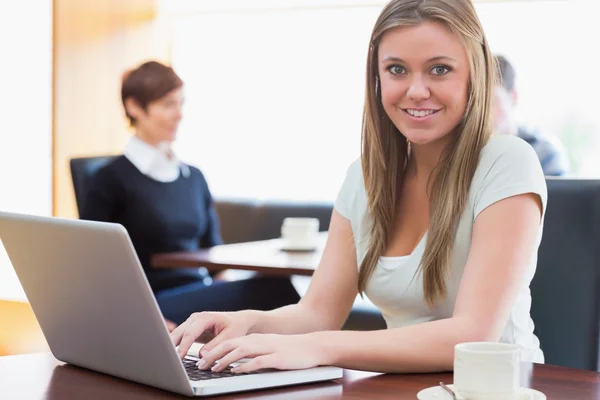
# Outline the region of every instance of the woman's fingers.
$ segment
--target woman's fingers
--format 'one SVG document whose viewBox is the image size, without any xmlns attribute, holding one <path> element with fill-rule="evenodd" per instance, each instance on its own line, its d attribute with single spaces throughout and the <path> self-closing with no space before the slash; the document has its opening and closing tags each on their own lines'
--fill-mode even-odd
<svg viewBox="0 0 600 400">
<path fill-rule="evenodd" d="M 216 364 L 211 369 L 216 372 L 221 372 L 231 364 L 240 360 L 247 357 L 254 357 L 260 354 L 257 350 L 257 346 L 249 343 L 244 343 L 246 344 L 241 344 L 231 350 L 221 357 L 216 359 Z M 212 355 L 213 357 L 216 355 Z"/>
<path fill-rule="evenodd" d="M 177 327 L 177 325 L 173 322 L 167 319 L 165 319 L 165 323 L 169 332 L 173 332 Z"/>
<path fill-rule="evenodd" d="M 226 340 L 215 346 L 209 351 L 201 350 L 202 358 L 198 364 L 200 369 L 206 369 L 210 368 L 217 372 L 224 370 L 227 366 L 244 358 L 248 358 L 260 356 L 271 353 L 273 350 L 268 341 L 265 342 L 265 335 L 252 335 Z M 260 365 L 261 361 L 259 361 L 253 365 Z M 214 366 L 215 362 L 219 365 Z"/>
<path fill-rule="evenodd" d="M 268 354 L 266 355 L 258 356 L 246 362 L 240 363 L 237 367 L 232 368 L 232 372 L 237 373 L 245 373 L 252 372 L 257 370 L 271 368 L 275 368 L 280 369 L 279 364 L 279 357 L 275 354 Z"/>
<path fill-rule="evenodd" d="M 187 329 L 187 328 L 191 323 L 190 319 L 189 319 L 184 322 L 184 323 L 180 325 L 171 332 L 170 335 L 172 341 L 175 346 L 178 346 L 183 336 L 183 334 Z"/>
<path fill-rule="evenodd" d="M 202 347 L 201 353 L 204 353 L 212 351 L 213 349 L 225 341 L 232 339 L 236 338 L 234 337 L 236 336 L 232 335 L 231 330 L 226 328 L 226 329 L 213 338 Z"/>
<path fill-rule="evenodd" d="M 181 331 L 177 332 L 178 328 L 172 333 L 173 341 L 179 344 L 178 352 L 181 358 L 183 359 L 194 342 L 199 337 L 207 330 L 211 328 L 214 324 L 214 321 L 210 318 L 206 318 L 199 317 L 194 320 Z"/>
<path fill-rule="evenodd" d="M 230 340 L 227 340 L 214 347 L 210 352 L 203 347 L 200 352 L 201 358 L 197 365 L 198 365 L 199 369 L 204 369 L 204 370 L 212 368 L 215 362 L 231 351 L 235 349 L 239 340 L 234 339 Z"/>
</svg>

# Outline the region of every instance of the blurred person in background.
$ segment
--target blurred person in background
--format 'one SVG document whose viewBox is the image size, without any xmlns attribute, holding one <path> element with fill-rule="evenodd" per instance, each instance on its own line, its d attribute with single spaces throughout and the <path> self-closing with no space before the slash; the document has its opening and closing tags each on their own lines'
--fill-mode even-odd
<svg viewBox="0 0 600 400">
<path fill-rule="evenodd" d="M 182 108 L 184 101 L 183 82 L 172 68 L 155 61 L 149 61 L 125 73 L 122 82 L 121 96 L 126 115 L 135 133 L 127 145 L 123 154 L 97 172 L 92 180 L 81 215 L 81 219 L 118 223 L 126 228 L 165 318 L 177 324 L 186 319 L 190 313 L 206 310 L 232 311 L 244 308 L 270 309 L 298 302 L 299 297 L 288 278 L 258 278 L 232 282 L 214 281 L 205 268 L 153 269 L 150 263 L 151 256 L 156 253 L 196 250 L 222 244 L 217 213 L 206 179 L 199 169 L 181 162 L 172 149 L 182 117 Z"/>
<path fill-rule="evenodd" d="M 517 136 L 523 139 L 533 147 L 541 163 L 544 175 L 549 176 L 561 176 L 569 173 L 569 161 L 566 153 L 563 147 L 557 138 L 545 136 L 535 129 L 528 128 L 519 124 L 516 117 L 515 109 L 518 98 L 518 94 L 515 86 L 516 74 L 513 66 L 503 55 L 494 55 L 496 60 L 500 76 L 500 83 L 495 90 L 494 118 L 496 134 L 508 134 Z"/>
</svg>

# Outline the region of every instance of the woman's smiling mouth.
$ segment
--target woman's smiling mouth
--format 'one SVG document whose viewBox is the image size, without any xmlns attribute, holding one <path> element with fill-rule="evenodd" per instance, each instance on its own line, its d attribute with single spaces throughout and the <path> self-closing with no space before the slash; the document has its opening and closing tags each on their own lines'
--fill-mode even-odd
<svg viewBox="0 0 600 400">
<path fill-rule="evenodd" d="M 402 110 L 414 119 L 417 120 L 425 120 L 439 112 L 442 109 L 402 109 Z"/>
</svg>

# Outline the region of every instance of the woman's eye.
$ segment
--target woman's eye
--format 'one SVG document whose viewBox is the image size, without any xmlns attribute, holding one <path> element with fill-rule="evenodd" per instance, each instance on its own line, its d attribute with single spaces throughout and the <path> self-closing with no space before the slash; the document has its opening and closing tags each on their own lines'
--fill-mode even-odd
<svg viewBox="0 0 600 400">
<path fill-rule="evenodd" d="M 450 70 L 449 68 L 445 66 L 440 65 L 438 66 L 433 67 L 432 71 L 434 75 L 443 75 L 447 74 Z"/>
<path fill-rule="evenodd" d="M 406 70 L 402 67 L 398 65 L 393 65 L 388 68 L 388 70 L 394 75 L 396 75 L 403 74 L 405 71 Z"/>
</svg>

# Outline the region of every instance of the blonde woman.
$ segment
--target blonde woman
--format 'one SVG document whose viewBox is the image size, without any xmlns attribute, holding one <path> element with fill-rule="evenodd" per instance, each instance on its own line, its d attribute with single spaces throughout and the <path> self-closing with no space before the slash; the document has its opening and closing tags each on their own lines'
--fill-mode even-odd
<svg viewBox="0 0 600 400">
<path fill-rule="evenodd" d="M 309 290 L 299 303 L 268 312 L 244 311 L 229 314 L 211 313 L 194 314 L 171 334 L 183 357 L 193 340 L 207 331 L 215 336 L 202 349 L 199 367 L 219 371 L 245 356 L 254 358 L 233 370 L 245 373 L 260 368 L 297 369 L 321 365 L 386 372 L 427 372 L 452 370 L 454 344 L 470 341 L 496 341 L 519 344 L 525 361 L 544 362 L 530 315 L 530 282 L 534 274 L 547 195 L 543 174 L 534 151 L 527 143 L 513 136 L 490 136 L 490 111 L 496 71 L 483 30 L 470 0 L 394 0 L 385 7 L 374 26 L 368 53 L 366 94 L 362 138 L 362 158 L 350 167 L 335 204 L 326 248 Z M 339 331 L 358 293 L 364 293 L 380 308 L 387 323 L 386 331 Z"/>
</svg>

